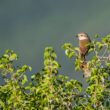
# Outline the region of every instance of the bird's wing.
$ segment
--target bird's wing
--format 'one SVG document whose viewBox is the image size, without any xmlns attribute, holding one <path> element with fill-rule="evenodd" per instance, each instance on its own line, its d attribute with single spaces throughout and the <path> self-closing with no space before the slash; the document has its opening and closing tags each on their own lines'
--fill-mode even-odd
<svg viewBox="0 0 110 110">
<path fill-rule="evenodd" d="M 81 57 L 82 55 L 85 56 L 87 54 L 90 47 L 91 46 L 86 46 L 88 47 L 79 47 Z"/>
</svg>

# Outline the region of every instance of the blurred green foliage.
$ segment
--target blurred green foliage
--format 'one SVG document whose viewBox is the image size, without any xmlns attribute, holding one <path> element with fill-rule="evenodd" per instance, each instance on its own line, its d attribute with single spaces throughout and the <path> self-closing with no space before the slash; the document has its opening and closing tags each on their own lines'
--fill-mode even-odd
<svg viewBox="0 0 110 110">
<path fill-rule="evenodd" d="M 30 66 L 24 65 L 21 67 L 17 66 L 16 68 L 13 63 L 13 62 L 18 59 L 17 53 L 16 55 L 13 50 L 6 50 L 4 54 L 0 59 L 0 71 L 2 76 L 0 78 L 4 80 L 4 84 L 0 86 L 0 108 L 4 110 L 58 110 L 105 110 L 110 109 L 110 105 L 109 107 L 110 101 L 110 83 L 109 79 L 110 71 L 110 37 L 109 35 L 101 40 L 103 41 L 101 42 L 96 42 L 96 38 L 99 36 L 95 36 L 94 39 L 91 44 L 87 44 L 91 46 L 91 48 L 89 52 L 94 52 L 95 54 L 91 61 L 89 61 L 85 62 L 88 64 L 85 69 L 84 67 L 84 72 L 89 73 L 88 77 L 86 79 L 88 86 L 84 91 L 82 84 L 78 81 L 73 79 L 69 80 L 68 76 L 59 75 L 58 69 L 62 66 L 56 60 L 57 56 L 55 52 L 53 47 L 47 47 L 45 48 L 44 57 L 44 68 L 38 73 L 31 76 L 31 82 L 29 83 L 26 75 L 24 74 L 28 71 L 31 71 L 32 68 Z M 63 46 L 64 50 L 65 48 L 65 53 L 71 60 L 74 56 L 76 60 L 75 65 L 75 70 L 82 70 L 81 66 L 80 65 L 82 61 L 79 57 L 78 54 L 79 49 L 77 48 L 73 48 L 71 43 L 65 43 Z M 100 53 L 103 49 L 104 49 L 104 53 L 100 55 Z"/>
</svg>

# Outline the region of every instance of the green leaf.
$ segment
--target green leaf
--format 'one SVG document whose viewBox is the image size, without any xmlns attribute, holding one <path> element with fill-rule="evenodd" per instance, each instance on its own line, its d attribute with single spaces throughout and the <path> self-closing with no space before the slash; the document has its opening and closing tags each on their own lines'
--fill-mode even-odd
<svg viewBox="0 0 110 110">
<path fill-rule="evenodd" d="M 69 77 L 67 76 L 65 76 L 65 79 L 69 79 Z"/>
<path fill-rule="evenodd" d="M 48 52 L 52 51 L 53 52 L 54 51 L 54 47 L 47 47 L 46 46 L 45 51 L 50 51 Z"/>
<path fill-rule="evenodd" d="M 51 56 L 55 58 L 57 58 L 57 55 L 55 53 L 51 53 Z"/>
<path fill-rule="evenodd" d="M 9 59 L 10 61 L 15 60 L 19 59 L 18 58 L 17 54 L 14 53 L 10 55 Z"/>
<path fill-rule="evenodd" d="M 98 51 L 101 51 L 103 46 L 104 45 L 99 45 L 98 47 Z"/>
<path fill-rule="evenodd" d="M 92 45 L 91 44 L 91 42 L 89 42 L 85 45 L 88 46 Z"/>
<path fill-rule="evenodd" d="M 102 43 L 100 42 L 96 42 L 96 45 L 100 45 Z"/>
<path fill-rule="evenodd" d="M 7 54 L 2 55 L 6 58 L 9 58 L 9 55 Z"/>
<path fill-rule="evenodd" d="M 49 59 L 45 59 L 47 60 L 44 60 L 44 65 L 47 66 L 50 64 L 50 60 Z"/>
<path fill-rule="evenodd" d="M 27 70 L 28 68 L 28 66 L 27 65 L 24 65 L 23 64 L 22 69 Z"/>
<path fill-rule="evenodd" d="M 13 53 L 15 51 L 11 50 L 7 50 L 5 51 L 6 55 L 8 53 Z"/>
<path fill-rule="evenodd" d="M 107 38 L 110 38 L 110 35 L 107 35 Z"/>
<path fill-rule="evenodd" d="M 31 78 L 33 81 L 36 77 L 36 75 L 32 75 Z"/>
<path fill-rule="evenodd" d="M 32 71 L 32 67 L 30 66 L 28 67 L 30 71 Z"/>
<path fill-rule="evenodd" d="M 106 38 L 108 37 L 104 38 L 103 37 L 102 42 L 107 43 L 108 42 L 108 38 Z"/>
<path fill-rule="evenodd" d="M 1 61 L 2 61 L 6 63 L 10 62 L 9 61 L 7 58 L 3 58 L 2 56 Z"/>
<path fill-rule="evenodd" d="M 80 66 L 78 65 L 79 64 L 75 65 L 75 71 L 80 70 L 81 70 Z"/>
<path fill-rule="evenodd" d="M 63 79 L 63 75 L 59 75 L 60 80 L 62 77 Z"/>
<path fill-rule="evenodd" d="M 94 55 L 93 60 L 97 61 L 95 60 L 97 60 L 99 59 L 95 56 Z"/>
<path fill-rule="evenodd" d="M 25 75 L 23 75 L 22 85 L 24 85 L 28 80 L 27 81 L 27 76 Z"/>
<path fill-rule="evenodd" d="M 103 76 L 108 77 L 108 73 L 103 73 Z"/>
<path fill-rule="evenodd" d="M 95 35 L 94 39 L 95 37 L 95 39 L 99 37 L 99 35 Z"/>
<path fill-rule="evenodd" d="M 51 110 L 47 107 L 44 107 L 44 110 Z"/>
<path fill-rule="evenodd" d="M 106 63 L 106 66 L 110 67 L 110 63 Z"/>
<path fill-rule="evenodd" d="M 68 49 L 67 50 L 66 48 L 65 53 L 67 56 L 70 54 L 70 50 Z"/>
<path fill-rule="evenodd" d="M 79 48 L 75 47 L 77 48 L 73 48 L 78 51 L 79 51 Z"/>
<path fill-rule="evenodd" d="M 17 71 L 14 75 L 15 78 L 19 76 L 20 75 Z"/>
<path fill-rule="evenodd" d="M 69 55 L 70 60 L 74 55 L 74 53 L 72 51 Z"/>
<path fill-rule="evenodd" d="M 0 105 L 4 107 L 4 102 L 0 100 Z"/>
<path fill-rule="evenodd" d="M 90 52 L 94 51 L 93 47 L 92 49 L 91 47 L 88 52 L 90 53 Z"/>
<path fill-rule="evenodd" d="M 98 70 L 95 66 L 93 69 L 92 67 L 92 72 L 96 74 L 98 73 Z"/>
<path fill-rule="evenodd" d="M 63 48 L 72 47 L 72 44 L 70 43 L 66 43 L 61 47 Z"/>
<path fill-rule="evenodd" d="M 6 66 L 4 64 L 0 64 L 0 69 L 2 69 Z"/>
</svg>

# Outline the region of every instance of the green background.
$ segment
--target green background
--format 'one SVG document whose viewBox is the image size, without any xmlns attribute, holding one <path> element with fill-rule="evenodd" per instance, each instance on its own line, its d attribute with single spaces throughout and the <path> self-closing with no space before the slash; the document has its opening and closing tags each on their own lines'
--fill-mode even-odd
<svg viewBox="0 0 110 110">
<path fill-rule="evenodd" d="M 26 64 L 32 66 L 32 74 L 35 73 L 39 72 L 43 67 L 43 58 L 44 48 L 47 46 L 51 46 L 55 47 L 55 50 L 58 56 L 58 60 L 62 67 L 60 70 L 60 74 L 63 74 L 75 79 L 80 80 L 80 81 L 85 83 L 85 79 L 82 78 L 83 74 L 80 72 L 75 72 L 74 69 L 74 60 L 76 59 L 69 60 L 65 54 L 63 49 L 61 49 L 61 46 L 65 43 L 69 42 L 73 44 L 73 46 L 77 47 L 78 45 L 78 39 L 74 37 L 77 33 L 82 32 L 87 32 L 92 40 L 95 34 L 97 34 L 103 37 L 104 37 L 109 34 L 110 30 L 110 0 L 0 0 L 0 54 L 1 56 L 6 49 L 11 49 L 15 51 L 19 56 L 19 59 L 17 65 L 21 65 Z M 88 55 L 88 61 L 92 56 L 93 55 Z"/>
</svg>

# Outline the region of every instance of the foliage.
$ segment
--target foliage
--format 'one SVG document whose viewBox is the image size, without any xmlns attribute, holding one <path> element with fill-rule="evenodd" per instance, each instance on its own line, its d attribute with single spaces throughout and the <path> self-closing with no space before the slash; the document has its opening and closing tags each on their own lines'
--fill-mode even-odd
<svg viewBox="0 0 110 110">
<path fill-rule="evenodd" d="M 31 82 L 28 82 L 28 79 L 25 73 L 32 70 L 31 66 L 23 65 L 22 67 L 16 66 L 14 66 L 14 61 L 18 59 L 18 56 L 11 50 L 6 50 L 4 54 L 0 59 L 0 61 L 1 81 L 4 83 L 0 85 L 0 109 L 7 110 L 74 110 L 105 110 L 110 109 L 109 105 L 110 101 L 110 83 L 109 79 L 110 71 L 110 35 L 102 39 L 102 42 L 96 42 L 96 38 L 99 36 L 95 36 L 91 44 L 86 44 L 91 46 L 91 48 L 88 52 L 94 52 L 95 54 L 91 61 L 85 62 L 88 64 L 85 69 L 83 67 L 84 72 L 89 73 L 88 77 L 86 79 L 88 85 L 87 89 L 82 91 L 82 85 L 79 81 L 71 79 L 70 81 L 67 76 L 59 75 L 58 69 L 62 66 L 56 61 L 57 56 L 54 51 L 54 47 L 47 47 L 45 48 L 44 57 L 44 68 L 38 73 L 31 76 Z M 78 57 L 78 53 L 79 49 L 77 48 L 73 48 L 71 43 L 65 43 L 63 46 L 64 50 L 65 48 L 65 53 L 70 59 L 75 57 L 76 60 L 75 65 L 75 70 L 82 70 L 81 66 L 82 60 Z"/>
<path fill-rule="evenodd" d="M 92 52 L 96 53 L 95 54 L 92 59 L 91 61 L 86 62 L 86 66 L 85 68 L 81 68 L 80 63 L 81 65 L 82 61 L 79 57 L 76 58 L 75 67 L 75 71 L 83 69 L 86 74 L 84 74 L 87 78 L 86 80 L 89 85 L 85 91 L 84 92 L 85 95 L 83 99 L 82 103 L 76 105 L 78 106 L 74 108 L 77 109 L 83 109 L 83 108 L 88 110 L 91 109 L 101 110 L 110 109 L 109 102 L 110 104 L 110 83 L 109 79 L 110 71 L 110 35 L 102 39 L 102 42 L 98 42 L 96 41 L 99 36 L 97 35 L 96 35 L 91 43 L 90 43 L 86 45 L 90 45 L 91 47 L 89 51 L 89 53 Z M 66 55 L 70 58 L 72 58 L 74 56 L 78 56 L 78 54 L 76 50 L 79 50 L 76 48 L 72 48 L 72 44 L 68 43 L 65 43 L 63 46 L 66 52 Z M 79 100 L 78 103 L 80 102 Z"/>
</svg>

